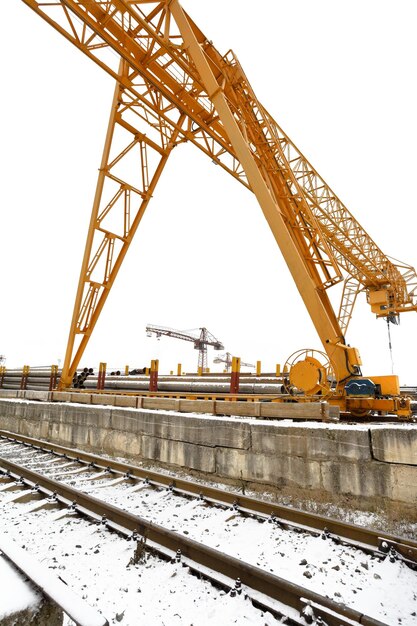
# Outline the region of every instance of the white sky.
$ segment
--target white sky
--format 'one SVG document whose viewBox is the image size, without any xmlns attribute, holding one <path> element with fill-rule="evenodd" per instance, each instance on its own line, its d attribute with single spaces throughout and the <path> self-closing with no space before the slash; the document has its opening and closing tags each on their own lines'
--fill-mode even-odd
<svg viewBox="0 0 417 626">
<path fill-rule="evenodd" d="M 232 47 L 261 101 L 386 254 L 417 266 L 414 182 L 417 99 L 415 81 L 417 5 L 414 0 L 339 0 L 257 1 L 213 0 L 209 3 L 183 0 L 183 6 L 222 53 Z M 187 145 L 176 150 L 143 220 L 81 364 L 96 367 L 101 359 L 113 367 L 148 365 L 151 358 L 159 358 L 161 372 L 169 372 L 180 361 L 188 371 L 196 370 L 197 354 L 190 343 L 145 337 L 147 322 L 185 330 L 206 326 L 232 353 L 251 363 L 261 359 L 264 371 L 271 371 L 299 348 L 321 348 L 316 333 L 260 209 L 252 195 L 196 149 Z M 2 62 L 2 95 L 0 101 L 1 273 L 0 354 L 6 354 L 8 366 L 45 365 L 63 359 L 113 89 L 112 80 L 18 0 L 11 0 L 3 7 L 0 51 Z M 364 374 L 391 374 L 386 324 L 372 315 L 362 296 L 346 339 L 361 350 Z M 403 314 L 400 327 L 392 327 L 394 369 L 403 384 L 417 384 L 415 365 L 417 314 Z"/>
</svg>

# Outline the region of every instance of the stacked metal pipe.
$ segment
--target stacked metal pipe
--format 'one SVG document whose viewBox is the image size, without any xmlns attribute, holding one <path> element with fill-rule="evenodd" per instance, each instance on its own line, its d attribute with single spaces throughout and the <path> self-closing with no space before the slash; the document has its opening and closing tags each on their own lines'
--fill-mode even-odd
<svg viewBox="0 0 417 626">
<path fill-rule="evenodd" d="M 49 390 L 51 378 L 51 367 L 43 367 L 41 368 L 35 368 L 29 369 L 29 372 L 26 378 L 26 383 L 25 388 L 29 390 Z M 23 369 L 19 369 L 6 369 L 3 379 L 2 387 L 6 389 L 21 389 L 23 373 Z M 61 370 L 58 370 L 57 376 L 57 380 L 59 380 L 61 374 Z"/>
<path fill-rule="evenodd" d="M 230 382 L 229 377 L 212 377 L 184 376 L 180 377 L 172 376 L 158 376 L 158 391 L 174 392 L 191 394 L 194 393 L 221 394 L 230 392 Z M 249 377 L 240 377 L 239 393 L 244 394 L 274 394 L 279 395 L 284 393 L 284 387 L 281 380 Z M 149 377 L 143 376 L 106 376 L 105 389 L 111 390 L 128 391 L 145 391 L 149 390 Z M 85 389 L 93 389 L 97 387 L 97 376 L 92 375 L 84 383 Z"/>
<path fill-rule="evenodd" d="M 80 388 L 84 389 L 85 385 L 84 384 L 88 377 L 92 375 L 94 371 L 93 368 L 89 368 L 85 367 L 80 373 L 75 372 L 74 377 L 73 375 L 72 386 L 74 388 Z"/>
</svg>

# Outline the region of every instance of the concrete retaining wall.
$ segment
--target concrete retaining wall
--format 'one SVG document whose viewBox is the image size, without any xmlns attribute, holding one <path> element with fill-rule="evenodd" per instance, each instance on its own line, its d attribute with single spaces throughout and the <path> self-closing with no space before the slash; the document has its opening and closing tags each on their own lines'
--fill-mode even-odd
<svg viewBox="0 0 417 626">
<path fill-rule="evenodd" d="M 224 479 L 268 486 L 305 497 L 333 500 L 341 496 L 374 506 L 410 509 L 417 520 L 417 425 L 351 425 L 315 423 L 303 423 L 206 416 L 126 407 L 37 402 L 1 398 L 0 403 L 0 428 L 52 441 L 59 444 L 114 456 L 130 457 L 136 461 L 155 462 L 189 469 L 208 474 L 215 480 Z"/>
</svg>

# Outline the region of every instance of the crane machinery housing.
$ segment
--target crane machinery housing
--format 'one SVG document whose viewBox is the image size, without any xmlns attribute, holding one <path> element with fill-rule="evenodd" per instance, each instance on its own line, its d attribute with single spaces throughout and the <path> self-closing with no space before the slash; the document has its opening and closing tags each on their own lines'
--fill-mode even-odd
<svg viewBox="0 0 417 626">
<path fill-rule="evenodd" d="M 357 295 L 364 292 L 373 314 L 394 322 L 402 312 L 416 311 L 417 275 L 412 266 L 388 258 L 280 127 L 256 96 L 236 56 L 231 50 L 222 55 L 183 9 L 179 1 L 117 0 L 106 2 L 99 0 L 23 0 L 29 7 L 111 76 L 116 84 L 87 238 L 61 379 L 61 387 L 69 386 L 134 236 L 173 149 L 185 142 L 193 144 L 255 195 L 285 260 L 322 344 L 322 351 L 301 350 L 288 359 L 288 385 L 304 392 L 306 400 L 325 397 L 343 411 L 357 415 L 366 415 L 368 411 L 389 412 L 405 418 L 411 414 L 409 399 L 400 396 L 398 376 L 362 377 L 360 350 L 347 344 L 345 338 Z M 343 281 L 343 292 L 338 314 L 333 309 L 327 290 Z M 122 168 L 134 157 L 137 168 Z"/>
<path fill-rule="evenodd" d="M 207 347 L 211 346 L 216 350 L 223 350 L 224 348 L 223 344 L 218 340 L 204 327 L 198 329 L 201 333 L 197 336 L 191 332 L 187 331 L 183 331 L 161 326 L 147 325 L 146 328 L 146 332 L 148 336 L 155 334 L 158 339 L 162 336 L 172 337 L 173 338 L 193 342 L 194 344 L 194 349 L 198 350 L 198 370 L 204 373 L 208 370 Z"/>
</svg>

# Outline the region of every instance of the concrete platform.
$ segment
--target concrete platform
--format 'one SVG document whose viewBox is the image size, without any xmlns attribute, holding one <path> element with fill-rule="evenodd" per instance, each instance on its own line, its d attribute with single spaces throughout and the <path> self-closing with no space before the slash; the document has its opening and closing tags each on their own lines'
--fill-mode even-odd
<svg viewBox="0 0 417 626">
<path fill-rule="evenodd" d="M 240 402 L 229 400 L 193 399 L 120 395 L 111 393 L 88 391 L 74 391 L 10 390 L 0 388 L 0 397 L 15 398 L 40 401 L 69 402 L 79 404 L 87 404 L 163 410 L 168 411 L 205 413 L 213 415 L 237 415 L 252 417 L 276 418 L 280 419 L 289 417 L 300 420 L 338 421 L 340 414 L 339 406 L 330 406 L 327 401 L 302 403 L 292 402 L 287 403 L 258 401 L 248 401 Z"/>
<path fill-rule="evenodd" d="M 339 498 L 351 499 L 353 505 L 366 506 L 369 511 L 379 506 L 397 513 L 402 510 L 417 521 L 417 424 L 344 425 L 339 423 L 276 421 L 237 417 L 221 417 L 172 411 L 98 405 L 34 401 L 0 398 L 0 428 L 6 430 L 44 439 L 63 445 L 119 457 L 131 458 L 135 463 L 150 462 L 193 471 L 217 480 L 222 480 L 268 488 L 310 499 L 335 501 Z"/>
</svg>

